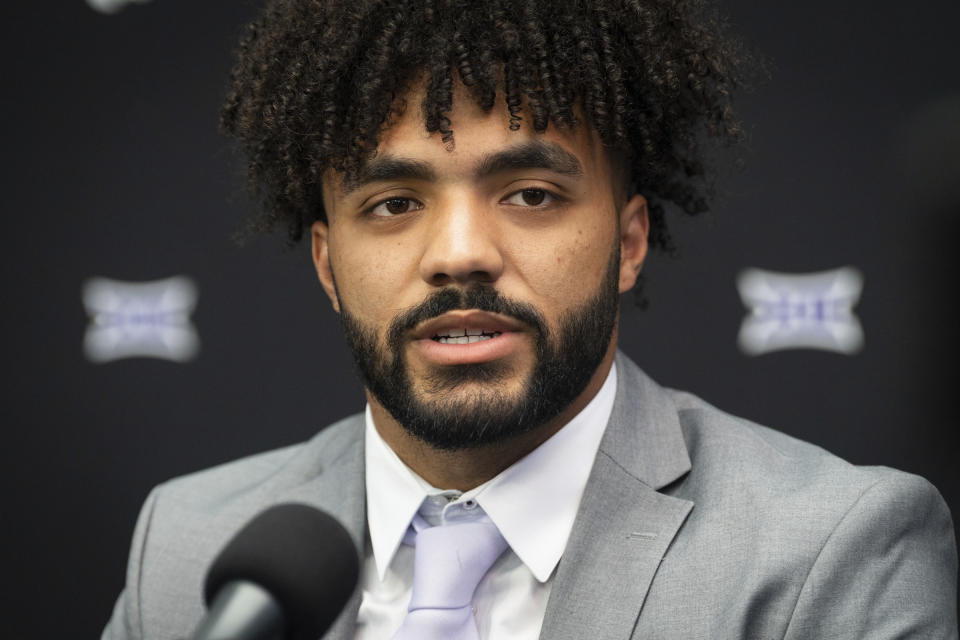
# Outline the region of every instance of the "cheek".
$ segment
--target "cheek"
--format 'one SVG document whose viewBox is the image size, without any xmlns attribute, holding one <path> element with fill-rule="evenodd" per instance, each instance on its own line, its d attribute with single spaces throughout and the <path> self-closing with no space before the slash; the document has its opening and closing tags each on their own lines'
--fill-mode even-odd
<svg viewBox="0 0 960 640">
<path fill-rule="evenodd" d="M 542 234 L 528 242 L 518 258 L 524 278 L 545 304 L 561 308 L 568 307 L 584 301 L 593 296 L 605 276 L 613 247 L 615 229 L 603 224 L 592 222 L 561 233 Z"/>
<path fill-rule="evenodd" d="M 341 303 L 353 315 L 364 321 L 378 326 L 392 319 L 391 312 L 404 306 L 401 298 L 409 283 L 408 266 L 409 260 L 403 255 L 402 246 L 395 243 L 332 243 L 330 257 Z"/>
</svg>

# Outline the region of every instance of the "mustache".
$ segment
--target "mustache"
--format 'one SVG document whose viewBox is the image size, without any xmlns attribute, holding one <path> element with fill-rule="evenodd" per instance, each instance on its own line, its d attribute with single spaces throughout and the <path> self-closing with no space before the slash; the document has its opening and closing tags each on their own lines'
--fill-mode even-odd
<svg viewBox="0 0 960 640">
<path fill-rule="evenodd" d="M 545 320 L 541 313 L 531 304 L 510 299 L 504 296 L 491 286 L 479 283 L 474 283 L 467 288 L 449 287 L 433 292 L 422 302 L 403 311 L 392 321 L 388 335 L 388 343 L 394 347 L 400 346 L 405 335 L 420 324 L 450 311 L 474 309 L 510 317 L 536 330 L 541 336 L 546 337 L 547 327 Z"/>
</svg>

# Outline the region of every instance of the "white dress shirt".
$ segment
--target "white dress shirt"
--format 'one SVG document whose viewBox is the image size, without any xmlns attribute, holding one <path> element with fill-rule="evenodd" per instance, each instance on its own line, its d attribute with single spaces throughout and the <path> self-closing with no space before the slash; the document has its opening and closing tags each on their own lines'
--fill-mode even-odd
<svg viewBox="0 0 960 640">
<path fill-rule="evenodd" d="M 487 482 L 466 492 L 436 489 L 405 465 L 377 433 L 369 406 L 366 410 L 365 453 L 368 541 L 361 576 L 362 599 L 358 615 L 356 639 L 383 640 L 391 638 L 405 617 L 413 585 L 414 548 L 400 543 L 417 511 L 432 525 L 474 514 L 466 513 L 480 508 L 489 516 L 510 545 L 478 585 L 472 600 L 481 640 L 535 640 L 539 635 L 554 573 L 566 545 L 591 468 L 614 404 L 617 374 L 614 364 L 599 392 L 583 410 L 546 442 Z"/>
</svg>

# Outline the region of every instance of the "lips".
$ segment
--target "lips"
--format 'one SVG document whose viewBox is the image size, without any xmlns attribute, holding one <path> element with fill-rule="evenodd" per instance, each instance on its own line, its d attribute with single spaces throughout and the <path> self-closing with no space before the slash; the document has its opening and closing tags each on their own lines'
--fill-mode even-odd
<svg viewBox="0 0 960 640">
<path fill-rule="evenodd" d="M 424 323 L 414 333 L 414 345 L 422 356 L 436 364 L 450 365 L 476 363 L 494 360 L 516 353 L 524 344 L 523 333 L 524 325 L 507 316 L 493 313 L 473 310 L 449 312 Z"/>
</svg>

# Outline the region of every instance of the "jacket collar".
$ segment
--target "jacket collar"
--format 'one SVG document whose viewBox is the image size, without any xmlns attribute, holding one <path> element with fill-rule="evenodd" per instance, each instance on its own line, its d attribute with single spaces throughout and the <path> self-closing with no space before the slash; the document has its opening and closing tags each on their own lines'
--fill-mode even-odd
<svg viewBox="0 0 960 640">
<path fill-rule="evenodd" d="M 616 398 L 609 424 L 601 444 L 601 451 L 631 475 L 653 489 L 659 490 L 690 471 L 691 463 L 683 436 L 677 410 L 669 394 L 649 377 L 623 353 L 618 351 L 615 359 L 619 373 Z"/>
</svg>

